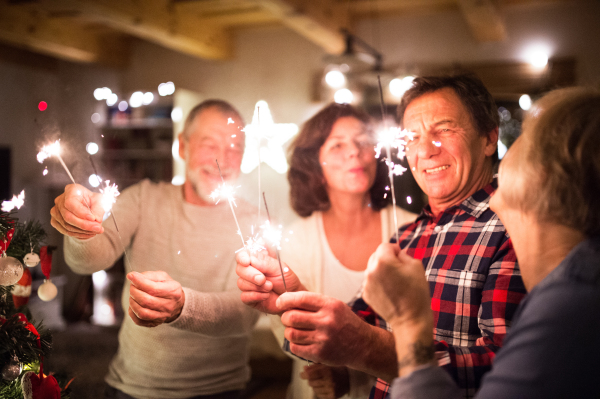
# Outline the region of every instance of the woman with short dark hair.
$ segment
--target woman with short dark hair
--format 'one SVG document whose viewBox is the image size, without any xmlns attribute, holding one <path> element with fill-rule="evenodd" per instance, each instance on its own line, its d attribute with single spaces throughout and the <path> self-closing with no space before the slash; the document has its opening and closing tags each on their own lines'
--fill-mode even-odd
<svg viewBox="0 0 600 399">
<path fill-rule="evenodd" d="M 360 291 L 369 257 L 381 242 L 388 242 L 394 233 L 393 208 L 389 204 L 386 188 L 389 184 L 386 164 L 375 158 L 375 135 L 371 119 L 365 112 L 346 104 L 330 104 L 306 122 L 291 148 L 290 168 L 288 178 L 291 188 L 291 203 L 294 210 L 302 218 L 290 228 L 293 232 L 292 239 L 287 243 L 282 244 L 282 256 L 286 263 L 294 265 L 294 270 L 309 291 L 321 293 L 349 303 Z M 298 377 L 306 363 L 298 361 L 294 367 L 294 376 L 289 395 L 296 399 L 312 399 L 315 393 L 319 396 L 332 389 L 330 373 L 340 373 L 343 380 L 348 380 L 347 372 L 343 370 L 324 369 L 319 365 L 314 365 L 305 370 L 303 375 L 315 387 L 315 392 Z M 413 220 L 416 215 L 397 207 L 396 214 L 400 225 Z M 361 384 L 357 383 L 358 375 L 351 374 L 348 389 Z M 371 385 L 365 378 L 366 393 L 355 394 L 366 398 Z M 315 381 L 316 374 L 323 376 L 319 381 Z"/>
</svg>

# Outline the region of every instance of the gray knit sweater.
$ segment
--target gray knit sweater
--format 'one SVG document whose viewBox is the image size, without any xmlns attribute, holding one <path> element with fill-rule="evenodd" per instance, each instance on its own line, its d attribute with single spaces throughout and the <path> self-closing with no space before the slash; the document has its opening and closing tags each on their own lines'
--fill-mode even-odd
<svg viewBox="0 0 600 399">
<path fill-rule="evenodd" d="M 126 315 L 119 334 L 119 349 L 110 366 L 106 380 L 108 384 L 136 398 L 183 398 L 199 395 L 206 395 L 243 388 L 249 378 L 248 355 L 248 342 L 249 334 L 257 319 L 259 313 L 242 304 L 236 283 L 235 264 L 235 251 L 242 246 L 229 206 L 225 200 L 215 206 L 195 206 L 184 201 L 182 188 L 163 183 L 155 184 L 145 180 L 123 191 L 113 209 L 130 262 L 125 271 L 163 270 L 183 285 L 185 293 L 185 303 L 181 315 L 174 322 L 151 328 L 136 326 L 127 314 L 129 295 L 129 283 L 126 279 L 122 297 L 122 305 Z M 105 233 L 88 240 L 79 240 L 65 236 L 65 260 L 76 273 L 89 274 L 110 267 L 123 253 L 112 219 L 103 222 Z M 256 213 L 250 205 L 238 200 L 236 212 L 243 233 L 250 233 L 250 224 L 256 222 Z"/>
</svg>

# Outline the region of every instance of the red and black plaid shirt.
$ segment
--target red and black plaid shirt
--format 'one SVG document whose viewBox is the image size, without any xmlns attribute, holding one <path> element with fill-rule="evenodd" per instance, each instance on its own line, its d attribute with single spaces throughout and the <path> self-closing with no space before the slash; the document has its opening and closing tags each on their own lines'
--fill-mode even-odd
<svg viewBox="0 0 600 399">
<path fill-rule="evenodd" d="M 432 299 L 431 305 L 434 315 L 434 337 L 439 365 L 444 366 L 463 390 L 466 398 L 472 397 L 480 385 L 482 376 L 489 370 L 495 353 L 500 347 L 518 305 L 526 293 L 519 271 L 512 243 L 502 223 L 494 212 L 489 209 L 489 200 L 497 186 L 495 181 L 459 204 L 450 208 L 435 217 L 427 206 L 414 223 L 403 226 L 399 231 L 400 247 L 413 257 L 422 260 L 430 287 Z M 359 298 L 352 305 L 353 310 L 363 319 L 373 325 L 389 329 L 384 320 L 379 317 Z M 379 379 L 369 398 L 380 399 L 387 397 L 389 385 Z"/>
</svg>

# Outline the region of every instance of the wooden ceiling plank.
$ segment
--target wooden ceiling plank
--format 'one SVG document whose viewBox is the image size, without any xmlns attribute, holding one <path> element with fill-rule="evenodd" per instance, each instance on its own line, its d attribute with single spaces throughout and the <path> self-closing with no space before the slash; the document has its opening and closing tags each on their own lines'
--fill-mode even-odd
<svg viewBox="0 0 600 399">
<path fill-rule="evenodd" d="M 0 40 L 16 46 L 28 49 L 38 53 L 49 55 L 62 59 L 70 61 L 90 63 L 97 62 L 112 64 L 121 64 L 121 60 L 115 59 L 121 56 L 116 51 L 114 57 L 104 50 L 106 43 L 103 37 L 76 24 L 66 24 L 62 21 L 49 18 L 42 13 L 34 12 L 21 7 L 3 4 L 0 8 Z M 115 57 L 111 60 L 107 58 Z"/>
<path fill-rule="evenodd" d="M 456 0 L 337 0 L 338 8 L 349 8 L 353 17 L 371 17 L 373 12 L 378 17 L 385 13 L 386 15 L 393 14 L 433 13 L 446 11 L 449 9 L 458 9 Z"/>
<path fill-rule="evenodd" d="M 459 0 L 459 5 L 463 15 L 475 39 L 480 42 L 496 42 L 506 40 L 506 30 L 503 19 L 494 0 Z"/>
<path fill-rule="evenodd" d="M 336 6 L 336 2 L 332 0 L 321 0 L 317 1 L 309 0 L 252 0 L 260 4 L 278 18 L 286 26 L 324 49 L 328 52 L 334 54 L 341 54 L 345 49 L 345 38 L 341 31 L 344 28 L 349 29 L 349 19 L 347 13 L 339 10 Z"/>
<path fill-rule="evenodd" d="M 206 59 L 226 59 L 232 57 L 232 37 L 228 30 L 206 21 L 198 20 L 197 16 L 191 15 L 185 8 L 179 9 L 177 4 L 167 0 L 60 0 L 58 7 L 68 10 L 73 10 L 80 13 L 84 16 L 118 31 L 146 40 L 153 42 L 179 52 Z M 57 6 L 53 0 L 39 0 L 36 4 L 55 10 Z"/>
</svg>

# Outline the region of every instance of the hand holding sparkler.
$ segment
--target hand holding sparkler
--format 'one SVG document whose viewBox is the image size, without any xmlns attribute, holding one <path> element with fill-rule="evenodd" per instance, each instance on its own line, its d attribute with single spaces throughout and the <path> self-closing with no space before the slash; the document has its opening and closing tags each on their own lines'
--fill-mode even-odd
<svg viewBox="0 0 600 399">
<path fill-rule="evenodd" d="M 70 184 L 65 187 L 65 192 L 55 199 L 55 205 L 51 210 L 51 225 L 64 235 L 70 236 L 81 239 L 86 239 L 91 238 L 98 234 L 102 234 L 104 230 L 101 223 L 105 212 L 102 203 L 103 195 L 94 193 L 82 186 L 74 184 Z"/>
<path fill-rule="evenodd" d="M 180 283 L 172 279 L 166 272 L 160 271 L 146 271 L 141 273 L 137 272 L 131 272 L 127 274 L 127 279 L 131 282 L 128 313 L 136 325 L 147 327 L 154 327 L 164 323 L 168 323 L 173 321 L 178 318 L 182 311 L 185 300 L 185 294 Z"/>
<path fill-rule="evenodd" d="M 236 272 L 238 276 L 238 288 L 242 291 L 241 299 L 246 305 L 271 314 L 279 314 L 280 312 L 276 305 L 277 298 L 286 291 L 287 285 L 287 292 L 294 291 L 302 291 L 306 289 L 293 271 L 284 263 L 282 265 L 284 272 L 283 276 L 277 259 L 270 256 L 264 251 L 252 254 L 245 250 L 241 250 L 236 255 L 236 259 L 237 263 Z M 285 279 L 286 285 L 283 284 Z"/>
</svg>

